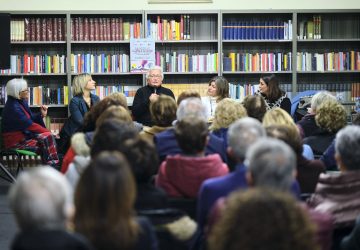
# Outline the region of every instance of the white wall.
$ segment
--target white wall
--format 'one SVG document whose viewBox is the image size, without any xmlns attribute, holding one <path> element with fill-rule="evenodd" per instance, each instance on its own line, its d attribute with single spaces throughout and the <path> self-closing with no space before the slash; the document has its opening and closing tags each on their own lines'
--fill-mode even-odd
<svg viewBox="0 0 360 250">
<path fill-rule="evenodd" d="M 284 0 L 213 0 L 213 3 L 207 4 L 148 4 L 147 0 L 0 0 L 0 11 L 8 10 L 9 11 L 39 11 L 43 10 L 48 11 L 52 10 L 56 11 L 67 10 L 93 10 L 97 11 L 106 10 L 162 10 L 206 10 L 215 9 L 219 10 L 236 9 L 321 9 L 360 9 L 360 0 Z"/>
</svg>

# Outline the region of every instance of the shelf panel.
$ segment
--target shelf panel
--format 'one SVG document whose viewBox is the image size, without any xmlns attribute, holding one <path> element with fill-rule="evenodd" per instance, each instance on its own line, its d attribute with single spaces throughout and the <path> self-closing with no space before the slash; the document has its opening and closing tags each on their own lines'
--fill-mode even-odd
<svg viewBox="0 0 360 250">
<path fill-rule="evenodd" d="M 106 41 L 102 40 L 100 41 L 71 41 L 71 44 L 120 44 L 118 43 L 123 44 L 129 44 L 130 42 L 130 40 L 120 40 L 114 41 L 110 40 Z"/>
<path fill-rule="evenodd" d="M 142 75 L 146 73 L 136 72 L 138 73 L 124 72 L 112 72 L 100 73 L 86 72 L 82 72 L 80 73 L 71 73 L 72 76 L 75 76 L 79 74 L 87 73 L 93 75 L 101 76 L 102 75 L 106 76 L 107 75 Z"/>
<path fill-rule="evenodd" d="M 48 108 L 64 108 L 66 107 L 67 109 L 68 105 L 62 105 L 64 104 L 60 105 L 62 104 L 57 105 L 55 104 L 51 104 L 47 105 L 45 104 Z M 31 108 L 35 108 L 40 107 L 40 105 L 30 105 Z M 5 105 L 0 105 L 0 108 L 4 108 Z"/>
<path fill-rule="evenodd" d="M 11 44 L 25 45 L 28 44 L 66 44 L 66 41 L 11 41 Z"/>
<path fill-rule="evenodd" d="M 198 75 L 203 74 L 201 75 L 208 74 L 218 74 L 218 72 L 164 72 L 163 71 L 164 75 Z"/>
<path fill-rule="evenodd" d="M 158 44 L 169 43 L 216 43 L 219 41 L 214 39 L 209 39 L 207 40 L 157 40 L 154 42 Z"/>
<path fill-rule="evenodd" d="M 325 73 L 330 74 L 337 74 L 341 73 L 339 74 L 346 73 L 360 73 L 360 70 L 345 70 L 347 71 L 343 70 L 345 71 L 297 71 L 297 73 L 302 74 L 321 74 Z"/>
<path fill-rule="evenodd" d="M 360 42 L 360 38 L 356 38 L 352 39 L 297 39 L 297 42 L 304 42 L 304 43 L 308 42 L 312 43 L 313 42 Z"/>
<path fill-rule="evenodd" d="M 291 71 L 254 71 L 250 72 L 246 71 L 223 71 L 223 74 L 290 74 L 293 72 Z"/>
<path fill-rule="evenodd" d="M 0 74 L 0 78 L 2 76 L 65 76 L 68 74 L 64 73 L 40 73 L 36 74 L 32 73 L 16 73 L 12 74 Z"/>
<path fill-rule="evenodd" d="M 290 43 L 293 41 L 291 40 L 263 40 L 257 39 L 255 40 L 222 40 L 223 43 Z"/>
</svg>

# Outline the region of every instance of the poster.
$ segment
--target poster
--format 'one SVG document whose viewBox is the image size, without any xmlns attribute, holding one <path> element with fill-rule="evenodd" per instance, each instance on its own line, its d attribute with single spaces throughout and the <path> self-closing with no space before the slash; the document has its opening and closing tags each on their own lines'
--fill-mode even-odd
<svg viewBox="0 0 360 250">
<path fill-rule="evenodd" d="M 130 71 L 133 73 L 141 72 L 145 72 L 150 68 L 154 66 L 155 66 L 155 43 L 154 39 L 150 38 L 138 39 L 131 38 L 133 39 L 130 39 L 130 63 L 131 67 Z"/>
</svg>

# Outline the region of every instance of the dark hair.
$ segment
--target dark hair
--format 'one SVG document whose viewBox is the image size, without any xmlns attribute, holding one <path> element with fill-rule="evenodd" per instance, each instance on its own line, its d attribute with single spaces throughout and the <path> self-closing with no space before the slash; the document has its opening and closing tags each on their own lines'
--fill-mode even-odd
<svg viewBox="0 0 360 250">
<path fill-rule="evenodd" d="M 278 139 L 285 142 L 286 144 L 290 146 L 297 156 L 297 157 L 301 155 L 303 150 L 303 146 L 301 138 L 299 132 L 294 130 L 293 127 L 288 126 L 284 125 L 272 125 L 270 126 L 265 128 L 266 130 L 267 136 Z"/>
<path fill-rule="evenodd" d="M 280 98 L 284 93 L 281 89 L 280 90 L 279 83 L 277 77 L 273 74 L 269 75 L 263 76 L 260 78 L 265 82 L 268 87 L 268 94 L 266 95 L 267 99 L 271 102 L 274 102 Z"/>
<path fill-rule="evenodd" d="M 158 99 L 150 104 L 150 110 L 151 118 L 155 125 L 163 127 L 166 127 L 171 126 L 173 121 L 176 120 L 176 113 L 177 107 L 176 103 L 174 99 L 168 96 L 164 95 L 160 95 Z"/>
<path fill-rule="evenodd" d="M 186 90 L 180 93 L 180 94 L 177 99 L 177 104 L 178 106 L 181 102 L 181 101 L 190 97 L 200 98 L 198 99 L 202 98 L 201 97 L 198 91 L 192 90 L 193 89 L 189 89 L 187 90 Z"/>
<path fill-rule="evenodd" d="M 232 193 L 226 201 L 226 206 L 219 221 L 212 230 L 209 239 L 209 250 L 255 250 L 259 249 L 276 250 L 312 250 L 319 249 L 315 239 L 315 229 L 304 209 L 300 206 L 294 198 L 288 194 L 281 192 L 262 189 L 250 189 L 247 191 L 236 191 Z M 261 233 L 258 232 L 261 227 Z"/>
<path fill-rule="evenodd" d="M 208 127 L 205 121 L 196 117 L 192 116 L 188 116 L 177 122 L 175 126 L 175 133 L 176 139 L 180 147 L 185 154 L 195 154 L 203 151 L 206 145 L 206 139 L 208 135 Z"/>
<path fill-rule="evenodd" d="M 263 97 L 259 95 L 249 95 L 245 97 L 243 101 L 243 105 L 247 111 L 248 116 L 251 117 L 252 117 L 262 122 L 264 116 L 266 112 L 266 105 L 265 101 Z"/>
<path fill-rule="evenodd" d="M 112 249 L 116 250 L 125 249 L 130 249 L 136 241 L 139 232 L 139 228 L 134 215 L 134 205 L 136 194 L 136 188 L 134 179 L 127 162 L 124 156 L 118 152 L 103 152 L 94 158 L 81 176 L 75 192 L 75 201 L 76 209 L 74 221 L 76 231 L 84 235 L 93 244 L 96 249 Z"/>
<path fill-rule="evenodd" d="M 360 123 L 360 113 L 357 113 L 353 115 L 352 124 L 354 125 L 358 125 L 359 127 Z"/>
<path fill-rule="evenodd" d="M 125 140 L 135 138 L 138 136 L 138 133 L 132 124 L 124 123 L 119 121 L 115 119 L 109 119 L 104 121 L 95 132 L 90 154 L 91 154 L 91 157 L 95 157 L 98 154 L 103 151 L 118 151 L 122 152 Z"/>
<path fill-rule="evenodd" d="M 158 172 L 159 162 L 157 152 L 153 144 L 144 139 L 140 138 L 135 138 L 137 139 L 133 139 L 127 140 L 124 144 L 124 148 L 123 152 L 127 159 L 129 163 L 137 182 L 140 183 L 148 182 L 151 177 Z"/>
<path fill-rule="evenodd" d="M 216 76 L 212 78 L 211 78 L 208 84 L 210 86 L 212 82 L 216 82 L 215 83 L 217 90 L 217 101 L 221 101 L 222 99 L 230 97 L 229 96 L 229 85 L 228 81 L 225 77 L 221 76 Z"/>
</svg>

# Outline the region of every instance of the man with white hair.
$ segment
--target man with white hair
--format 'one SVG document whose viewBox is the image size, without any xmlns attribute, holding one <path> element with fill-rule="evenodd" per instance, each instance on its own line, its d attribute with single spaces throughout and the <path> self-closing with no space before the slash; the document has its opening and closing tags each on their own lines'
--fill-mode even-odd
<svg viewBox="0 0 360 250">
<path fill-rule="evenodd" d="M 160 161 L 161 162 L 165 159 L 167 155 L 183 154 L 183 153 L 178 144 L 175 136 L 174 127 L 169 129 L 155 135 L 154 140 Z M 201 99 L 192 97 L 186 99 L 181 102 L 177 110 L 177 120 L 180 121 L 187 117 L 193 116 L 203 120 L 203 121 L 207 122 L 207 114 L 206 107 L 202 104 Z M 210 133 L 208 142 L 205 149 L 205 154 L 207 155 L 216 153 L 220 155 L 224 163 L 228 162 L 227 161 L 225 145 L 223 140 Z"/>
<path fill-rule="evenodd" d="M 73 249 L 82 250 L 93 249 L 83 237 L 77 234 L 71 234 L 66 231 L 69 221 L 73 214 L 74 210 L 72 199 L 72 191 L 65 177 L 57 171 L 49 167 L 38 167 L 28 171 L 22 172 L 19 176 L 16 183 L 12 186 L 9 192 L 9 196 L 10 206 L 14 212 L 20 231 L 16 236 L 12 243 L 11 250 L 18 250 L 38 249 L 45 250 L 69 250 Z"/>
<path fill-rule="evenodd" d="M 153 123 L 151 119 L 150 108 L 150 104 L 158 99 L 159 95 L 166 95 L 171 97 L 175 99 L 173 92 L 169 89 L 161 86 L 164 76 L 161 66 L 155 66 L 150 68 L 146 75 L 147 85 L 137 90 L 134 99 L 132 107 L 132 113 L 135 117 L 135 121 L 141 123 L 146 126 L 152 127 Z"/>
</svg>

